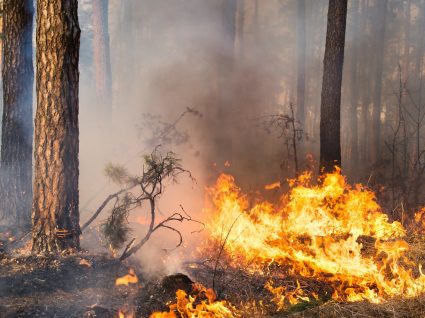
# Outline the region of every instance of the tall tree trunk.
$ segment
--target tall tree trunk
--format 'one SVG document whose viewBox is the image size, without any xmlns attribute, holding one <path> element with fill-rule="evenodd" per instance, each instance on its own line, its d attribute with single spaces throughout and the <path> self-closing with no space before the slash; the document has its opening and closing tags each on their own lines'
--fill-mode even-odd
<svg viewBox="0 0 425 318">
<path fill-rule="evenodd" d="M 35 140 L 34 193 L 32 218 L 33 222 L 33 251 L 39 253 L 61 251 L 70 248 L 79 248 L 79 238 L 80 232 L 78 202 L 78 182 L 79 170 L 78 165 L 79 139 L 78 116 L 78 93 L 79 73 L 78 69 L 80 30 L 78 22 L 78 0 L 37 0 L 37 56 L 36 60 L 37 108 L 35 122 Z"/>
<path fill-rule="evenodd" d="M 2 135 L 0 169 L 1 192 L 0 197 L 0 209 L 4 217 L 22 229 L 29 228 L 31 223 L 32 181 L 32 161 L 33 115 L 32 110 L 34 73 L 32 58 L 33 54 L 32 47 L 33 4 L 31 0 L 5 0 L 4 5 L 4 56 L 2 72 L 3 82 L 3 106 Z"/>
<path fill-rule="evenodd" d="M 351 68 L 350 72 L 351 76 L 351 94 L 350 117 L 350 133 L 351 153 L 351 157 L 350 168 L 351 172 L 357 171 L 359 158 L 358 153 L 358 113 L 357 109 L 358 105 L 359 91 L 358 78 L 359 74 L 358 69 L 358 54 L 359 46 L 356 37 L 360 34 L 359 21 L 359 6 L 358 1 L 353 1 L 352 4 L 353 19 L 352 20 L 352 47 Z"/>
<path fill-rule="evenodd" d="M 111 116 L 112 100 L 112 80 L 110 54 L 110 45 L 108 25 L 108 8 L 109 0 L 93 0 L 93 44 L 95 76 L 96 94 L 101 107 L 100 112 L 104 114 L 107 118 Z"/>
<path fill-rule="evenodd" d="M 373 59 L 367 59 L 366 56 L 373 56 L 373 47 L 374 39 L 368 36 L 365 40 L 365 44 L 363 50 L 358 50 L 359 60 L 358 58 L 359 70 L 359 84 L 363 87 L 359 90 L 361 95 L 360 102 L 361 109 L 360 110 L 360 127 L 359 159 L 362 163 L 366 163 L 370 162 L 370 148 L 369 146 L 371 142 L 369 125 L 371 121 L 370 110 L 370 106 L 372 98 L 371 94 L 372 92 L 371 85 L 372 87 L 372 82 L 371 78 L 374 73 L 372 72 L 374 62 Z M 371 15 L 368 13 L 370 9 L 368 0 L 363 0 L 361 4 L 360 24 L 362 33 L 367 35 L 371 26 Z M 369 165 L 367 164 L 363 167 L 365 168 Z"/>
<path fill-rule="evenodd" d="M 375 163 L 380 160 L 381 152 L 381 145 L 380 141 L 381 135 L 381 104 L 382 84 L 382 80 L 384 60 L 384 53 L 386 25 L 387 5 L 387 0 L 382 0 L 377 2 L 377 26 L 375 36 L 375 68 L 376 66 L 374 79 L 375 85 L 373 96 L 373 105 L 372 120 L 373 124 L 371 145 L 372 149 L 372 162 Z"/>
<path fill-rule="evenodd" d="M 305 0 L 298 0 L 297 5 L 298 3 L 297 11 L 298 15 L 297 28 L 298 31 L 297 36 L 297 74 L 297 118 L 300 122 L 304 130 L 305 116 L 305 99 L 306 77 L 306 25 L 305 4 Z"/>
<path fill-rule="evenodd" d="M 405 23 L 404 55 L 404 59 L 403 64 L 404 73 L 403 77 L 406 84 L 406 86 L 409 82 L 410 66 L 410 36 L 411 14 L 411 0 L 407 0 L 406 6 Z M 407 128 L 407 124 L 404 113 L 403 116 L 403 163 L 403 172 L 402 170 L 403 177 L 407 177 L 409 168 L 409 141 Z M 408 105 L 409 101 L 406 95 L 403 93 L 402 103 L 405 109 Z"/>
<path fill-rule="evenodd" d="M 324 61 L 323 77 L 321 99 L 320 128 L 320 165 L 324 172 L 328 172 L 333 170 L 335 165 L 340 166 L 341 164 L 340 124 L 341 110 L 341 97 L 342 75 L 344 56 L 345 36 L 347 9 L 347 0 L 329 0 L 326 42 Z"/>
</svg>

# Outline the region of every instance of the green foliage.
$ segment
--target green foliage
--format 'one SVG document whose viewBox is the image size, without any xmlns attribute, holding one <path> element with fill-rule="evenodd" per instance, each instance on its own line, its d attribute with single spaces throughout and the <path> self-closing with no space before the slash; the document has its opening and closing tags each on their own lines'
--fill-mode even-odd
<svg viewBox="0 0 425 318">
<path fill-rule="evenodd" d="M 120 185 L 124 184 L 128 182 L 130 178 L 126 168 L 121 165 L 116 164 L 108 163 L 105 168 L 104 171 L 105 175 L 109 178 L 115 183 Z"/>
<path fill-rule="evenodd" d="M 131 232 L 131 229 L 128 224 L 128 216 L 131 200 L 129 196 L 124 196 L 121 200 L 120 204 L 116 204 L 112 210 L 110 215 L 106 221 L 101 225 L 101 231 L 107 242 L 110 247 L 114 249 L 120 249 L 128 239 Z"/>
<path fill-rule="evenodd" d="M 181 160 L 177 157 L 175 153 L 170 151 L 164 156 L 155 151 L 148 155 L 144 155 L 145 167 L 146 171 L 144 177 L 146 177 L 144 181 L 151 182 L 156 180 L 160 181 L 167 177 L 171 177 L 176 182 L 176 177 L 179 173 L 184 172 L 184 170 L 181 165 Z"/>
</svg>

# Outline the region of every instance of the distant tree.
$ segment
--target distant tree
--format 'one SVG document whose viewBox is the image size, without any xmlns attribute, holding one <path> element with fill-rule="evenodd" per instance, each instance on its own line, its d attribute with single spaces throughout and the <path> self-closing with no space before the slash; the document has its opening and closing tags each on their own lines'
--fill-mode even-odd
<svg viewBox="0 0 425 318">
<path fill-rule="evenodd" d="M 382 0 L 377 2 L 377 24 L 375 33 L 374 50 L 375 57 L 374 86 L 373 97 L 372 126 L 373 127 L 371 139 L 372 139 L 371 145 L 372 149 L 372 161 L 375 162 L 379 161 L 381 150 L 381 108 L 383 73 L 384 53 L 386 24 L 387 6 L 387 0 Z"/>
<path fill-rule="evenodd" d="M 35 138 L 34 193 L 32 217 L 33 221 L 33 251 L 37 253 L 59 252 L 72 248 L 79 248 L 79 205 L 78 182 L 79 170 L 78 165 L 79 139 L 78 114 L 79 107 L 78 96 L 79 75 L 78 66 L 79 58 L 80 30 L 78 20 L 78 0 L 38 0 L 37 5 L 37 56 L 36 65 L 37 73 L 36 77 L 37 87 L 37 108 L 35 122 Z"/>
<path fill-rule="evenodd" d="M 237 57 L 239 58 L 243 56 L 244 52 L 244 36 L 245 16 L 245 0 L 237 0 L 237 31 Z"/>
<path fill-rule="evenodd" d="M 320 165 L 324 172 L 332 171 L 335 165 L 341 166 L 340 121 L 342 75 L 344 56 L 345 35 L 347 10 L 347 0 L 329 0 L 326 41 L 324 61 L 323 77 L 321 99 L 320 128 Z"/>
<path fill-rule="evenodd" d="M 92 4 L 93 6 L 93 42 L 95 77 L 96 93 L 98 101 L 102 108 L 101 112 L 107 116 L 111 116 L 112 100 L 112 80 L 110 54 L 110 45 L 108 23 L 108 10 L 109 0 L 93 0 Z"/>
<path fill-rule="evenodd" d="M 305 93 L 306 79 L 305 75 L 306 69 L 306 25 L 305 4 L 305 0 L 298 0 L 297 2 L 298 6 L 297 10 L 298 14 L 297 29 L 297 65 L 298 63 L 297 72 L 297 116 L 302 125 L 304 125 L 305 119 Z"/>
<path fill-rule="evenodd" d="M 231 130 L 231 120 L 229 117 L 234 101 L 232 93 L 230 91 L 231 77 L 233 73 L 235 65 L 235 48 L 237 24 L 237 0 L 221 0 L 219 8 L 219 23 L 222 39 L 220 39 L 220 48 L 217 52 L 217 101 L 217 113 L 214 122 L 216 129 L 215 139 L 216 149 L 221 149 L 216 154 L 215 161 L 222 164 L 226 161 L 232 161 L 233 153 L 233 147 L 230 130 Z"/>
<path fill-rule="evenodd" d="M 3 107 L 0 170 L 0 208 L 3 218 L 23 229 L 30 227 L 31 221 L 32 185 L 32 162 L 33 114 L 32 110 L 34 73 L 32 59 L 33 53 L 32 49 L 33 1 L 29 0 L 6 0 L 3 5 L 4 55 L 2 71 L 3 83 Z"/>
<path fill-rule="evenodd" d="M 352 35 L 351 39 L 352 43 L 352 50 L 350 70 L 351 80 L 351 95 L 349 116 L 350 124 L 350 130 L 351 158 L 350 167 L 351 171 L 356 171 L 358 168 L 359 157 L 358 148 L 358 113 L 357 106 L 358 108 L 359 90 L 359 85 L 358 81 L 359 73 L 358 57 L 359 53 L 359 45 L 356 39 L 360 31 L 359 18 L 359 5 L 358 1 L 352 1 Z"/>
</svg>

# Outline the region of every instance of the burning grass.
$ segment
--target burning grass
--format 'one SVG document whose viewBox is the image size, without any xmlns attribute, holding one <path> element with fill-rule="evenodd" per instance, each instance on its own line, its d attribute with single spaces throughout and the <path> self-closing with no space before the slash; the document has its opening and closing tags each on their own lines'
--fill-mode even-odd
<svg viewBox="0 0 425 318">
<path fill-rule="evenodd" d="M 252 296 L 256 303 L 250 307 L 263 307 L 264 311 L 291 312 L 311 307 L 320 308 L 324 303 L 335 304 L 347 303 L 353 308 L 355 303 L 382 304 L 377 308 L 383 308 L 397 299 L 420 299 L 425 290 L 425 276 L 422 272 L 422 257 L 417 257 L 420 253 L 411 238 L 406 240 L 406 229 L 398 222 L 391 222 L 377 202 L 374 193 L 361 185 L 350 186 L 338 170 L 325 176 L 315 185 L 310 174 L 306 173 L 290 181 L 290 191 L 275 204 L 245 195 L 229 175 L 221 175 L 215 186 L 209 190 L 212 202 L 209 212 L 212 218 L 206 224 L 212 238 L 201 248 L 202 254 L 215 255 L 203 263 L 213 272 L 212 283 L 218 289 L 231 290 L 238 277 L 249 276 L 256 288 L 268 291 L 267 297 Z M 245 305 L 249 303 L 249 297 L 242 297 Z M 416 238 L 416 246 L 424 240 Z"/>
<path fill-rule="evenodd" d="M 290 181 L 290 191 L 274 203 L 244 194 L 230 175 L 221 175 L 215 186 L 209 189 L 211 203 L 208 207 L 210 218 L 206 223 L 208 239 L 200 245 L 195 261 L 186 263 L 186 270 L 197 283 L 182 274 L 173 275 L 157 281 L 148 281 L 135 273 L 141 270 L 136 266 L 125 266 L 119 260 L 90 257 L 78 254 L 44 260 L 36 258 L 3 258 L 0 265 L 0 309 L 12 316 L 30 317 L 41 314 L 53 314 L 59 317 L 82 317 L 169 318 L 205 317 L 212 318 L 272 317 L 425 317 L 425 276 L 422 271 L 425 258 L 424 224 L 425 210 L 419 211 L 406 229 L 398 222 L 391 221 L 378 204 L 373 193 L 361 185 L 350 186 L 338 170 L 315 183 L 309 173 Z"/>
</svg>

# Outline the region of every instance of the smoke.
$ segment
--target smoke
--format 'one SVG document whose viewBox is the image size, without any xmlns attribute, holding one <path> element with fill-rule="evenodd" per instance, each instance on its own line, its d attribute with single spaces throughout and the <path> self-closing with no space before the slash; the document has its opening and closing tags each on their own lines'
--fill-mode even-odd
<svg viewBox="0 0 425 318">
<path fill-rule="evenodd" d="M 211 185 L 220 172 L 235 174 L 239 184 L 255 189 L 267 183 L 293 176 L 294 172 L 290 162 L 282 163 L 287 148 L 279 137 L 279 131 L 267 132 L 261 123 L 264 116 L 280 113 L 289 113 L 289 102 L 294 102 L 296 86 L 296 2 L 258 1 L 258 8 L 253 1 L 207 1 L 181 0 L 129 1 L 123 6 L 121 1 L 110 0 L 109 16 L 113 93 L 113 107 L 111 125 L 103 123 L 98 111 L 102 107 L 96 99 L 93 71 L 92 40 L 90 1 L 80 3 L 81 44 L 80 79 L 80 184 L 81 219 L 83 223 L 108 195 L 117 189 L 103 176 L 103 167 L 109 162 L 124 164 L 134 174 L 142 174 L 142 154 L 150 153 L 155 145 L 155 138 L 162 134 L 171 124 L 175 124 L 165 139 L 158 138 L 156 144 L 162 143 L 162 149 L 175 151 L 182 160 L 182 165 L 191 171 L 197 182 L 182 178 L 178 184 L 169 184 L 159 202 L 161 216 L 178 211 L 180 204 L 194 218 L 204 221 L 205 188 Z M 174 233 L 160 231 L 138 254 L 144 268 L 151 275 L 155 275 L 159 262 L 164 256 L 163 249 L 173 247 L 177 240 Z M 311 49 L 307 54 L 307 65 L 315 65 L 309 72 L 309 83 L 313 83 L 315 91 L 319 89 L 321 54 Z M 199 242 L 201 235 L 190 234 L 200 226 L 194 224 L 181 227 L 185 242 Z M 133 237 L 140 237 L 146 233 L 147 225 L 137 224 L 134 218 L 129 221 L 134 228 Z M 166 272 L 177 270 L 180 265 L 171 259 L 161 269 Z M 308 30 L 325 25 L 326 17 L 308 23 Z M 315 40 L 310 32 L 308 43 L 321 42 L 323 35 Z M 320 99 L 307 101 L 317 109 Z M 166 255 L 178 255 L 174 259 L 182 259 L 178 251 Z M 179 117 L 189 108 L 195 112 Z M 143 208 L 137 215 L 147 215 Z M 312 18 L 314 13 L 309 11 L 308 18 Z"/>
<path fill-rule="evenodd" d="M 156 144 L 162 144 L 163 151 L 172 150 L 181 157 L 183 166 L 191 171 L 197 182 L 182 178 L 179 184 L 169 185 L 159 205 L 165 215 L 178 209 L 180 204 L 194 217 L 204 220 L 205 187 L 210 186 L 220 172 L 232 173 L 244 188 L 257 189 L 267 183 L 292 177 L 295 173 L 290 157 L 279 131 L 267 132 L 262 124 L 264 116 L 275 114 L 289 114 L 288 104 L 292 101 L 296 105 L 297 49 L 297 1 L 221 0 L 147 0 L 109 1 L 109 25 L 113 92 L 112 111 L 107 118 L 99 113 L 103 106 L 95 93 L 92 8 L 89 0 L 79 1 L 80 24 L 82 29 L 80 56 L 80 193 L 81 221 L 86 221 L 107 195 L 118 189 L 104 177 L 103 168 L 110 162 L 123 164 L 134 174 L 142 174 L 143 154 L 150 153 Z M 305 167 L 304 156 L 310 153 L 317 157 L 319 146 L 320 95 L 326 30 L 327 0 L 306 1 L 306 34 L 307 38 L 306 67 L 306 122 L 304 128 L 309 140 L 302 140 L 300 154 L 301 168 Z M 375 38 L 377 10 L 374 1 L 369 1 L 367 7 L 360 7 L 360 32 L 353 32 L 353 8 L 349 7 L 342 102 L 343 162 L 349 162 L 351 153 L 348 144 L 350 125 L 349 115 L 351 88 L 349 63 L 352 59 L 353 42 L 359 46 L 359 121 L 363 105 L 373 105 L 367 91 L 373 90 L 371 52 Z M 390 52 L 396 52 L 397 43 L 404 37 L 403 30 L 397 29 L 403 18 L 404 6 L 394 1 L 389 1 L 386 48 Z M 393 112 L 391 92 L 397 77 L 395 64 L 400 55 L 395 54 L 386 56 L 383 80 L 383 117 L 385 122 Z M 420 38 L 416 26 L 422 22 L 419 5 L 413 4 L 411 10 L 412 22 L 411 41 Z M 366 131 L 372 126 L 368 115 L 359 127 L 359 144 L 368 144 Z M 156 245 L 158 249 L 168 246 L 175 238 L 165 233 Z M 144 233 L 146 227 L 141 226 L 136 234 Z M 180 117 L 189 108 L 195 112 Z M 371 161 L 363 160 L 362 167 L 368 166 Z M 387 126 L 385 133 L 391 132 Z"/>
</svg>

